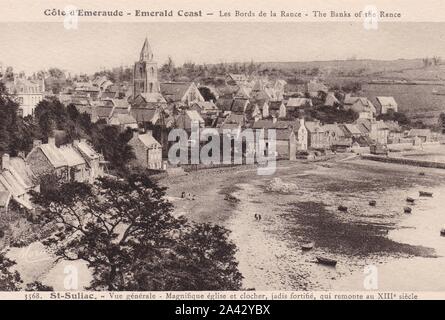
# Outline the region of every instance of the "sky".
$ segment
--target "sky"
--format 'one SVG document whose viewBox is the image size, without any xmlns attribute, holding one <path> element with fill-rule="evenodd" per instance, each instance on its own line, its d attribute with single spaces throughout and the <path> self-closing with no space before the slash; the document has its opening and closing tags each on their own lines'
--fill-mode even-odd
<svg viewBox="0 0 445 320">
<path fill-rule="evenodd" d="M 361 23 L 323 23 L 243 22 L 229 23 L 209 22 L 183 23 L 179 22 L 149 23 L 80 23 L 78 30 L 66 30 L 61 23 L 41 22 L 30 23 L 17 22 L 13 23 L 0 23 L 0 62 L 5 66 L 12 66 L 16 72 L 24 71 L 28 74 L 39 70 L 57 67 L 73 74 L 94 72 L 106 68 L 131 65 L 137 60 L 145 37 L 148 37 L 156 61 L 162 65 L 170 55 L 178 66 L 188 60 L 197 63 L 243 62 L 304 61 L 342 60 L 350 58 L 388 60 L 403 58 L 421 58 L 435 55 L 445 57 L 445 23 L 380 23 L 378 30 L 366 30 Z"/>
</svg>

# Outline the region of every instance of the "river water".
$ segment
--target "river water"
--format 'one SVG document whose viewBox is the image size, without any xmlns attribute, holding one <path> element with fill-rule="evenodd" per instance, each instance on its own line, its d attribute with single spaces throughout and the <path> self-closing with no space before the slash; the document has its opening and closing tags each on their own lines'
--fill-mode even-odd
<svg viewBox="0 0 445 320">
<path fill-rule="evenodd" d="M 433 188 L 433 198 L 419 198 L 417 191 L 419 189 L 414 189 L 408 194 L 414 198 L 417 198 L 416 203 L 413 207 L 413 213 L 398 224 L 398 228 L 389 232 L 388 237 L 393 240 L 402 243 L 418 246 L 422 246 L 434 249 L 437 256 L 436 258 L 424 257 L 415 257 L 394 259 L 382 264 L 377 265 L 377 279 L 378 290 L 417 291 L 445 291 L 445 237 L 440 237 L 440 231 L 445 225 L 445 187 Z M 338 290 L 364 290 L 364 281 L 368 274 L 364 270 L 358 271 L 347 277 L 342 278 L 333 285 Z"/>
<path fill-rule="evenodd" d="M 280 176 L 285 183 L 295 183 L 298 191 L 287 194 L 270 193 L 263 189 L 270 182 L 266 179 L 238 183 L 239 190 L 233 194 L 241 200 L 227 226 L 232 232 L 232 238 L 240 249 L 237 255 L 246 288 L 261 290 L 365 290 L 364 281 L 369 273 L 364 272 L 365 268 L 375 265 L 377 290 L 415 291 L 445 291 L 445 237 L 440 237 L 440 229 L 445 226 L 445 182 L 443 172 L 436 169 L 425 169 L 426 177 L 418 175 L 422 168 L 360 162 L 351 165 L 337 163 L 327 167 L 318 166 L 315 170 L 296 172 L 288 171 Z M 318 255 L 334 258 L 338 261 L 337 268 L 323 266 L 313 262 Z M 403 207 L 408 205 L 405 200 L 408 196 L 416 199 L 411 214 L 403 214 Z M 309 239 L 316 242 L 314 249 L 308 252 L 301 252 L 300 245 Z M 348 213 L 339 213 L 336 206 L 341 203 L 348 205 Z M 433 197 L 419 197 L 419 190 L 432 191 Z M 369 199 L 377 199 L 377 206 L 371 208 L 368 204 Z M 260 223 L 253 218 L 254 213 L 260 213 L 263 218 Z"/>
</svg>

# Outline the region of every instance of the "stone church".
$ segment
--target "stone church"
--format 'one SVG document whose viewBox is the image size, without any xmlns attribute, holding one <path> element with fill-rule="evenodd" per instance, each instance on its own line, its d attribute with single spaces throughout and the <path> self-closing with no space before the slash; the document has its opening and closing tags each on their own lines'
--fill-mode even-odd
<svg viewBox="0 0 445 320">
<path fill-rule="evenodd" d="M 154 103 L 165 102 L 165 100 L 161 94 L 160 89 L 160 85 L 158 79 L 158 69 L 157 62 L 153 58 L 153 52 L 146 37 L 140 55 L 139 61 L 136 62 L 134 66 L 133 93 L 135 100 L 138 96 L 142 96 L 146 102 L 150 103 Z"/>
</svg>

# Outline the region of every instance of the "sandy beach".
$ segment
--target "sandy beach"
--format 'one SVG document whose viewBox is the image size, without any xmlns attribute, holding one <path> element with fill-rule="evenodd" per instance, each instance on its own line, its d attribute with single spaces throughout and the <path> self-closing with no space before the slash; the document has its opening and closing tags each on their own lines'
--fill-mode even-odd
<svg viewBox="0 0 445 320">
<path fill-rule="evenodd" d="M 168 180 L 162 181 L 169 189 L 168 194 L 173 198 L 177 214 L 183 214 L 191 219 L 222 224 L 232 231 L 231 238 L 239 249 L 237 256 L 246 289 L 267 290 L 363 290 L 363 268 L 368 265 L 377 265 L 382 275 L 379 282 L 380 287 L 395 290 L 414 290 L 420 287 L 412 287 L 403 279 L 408 275 L 402 273 L 398 282 L 396 277 L 389 277 L 394 272 L 394 268 L 400 268 L 409 273 L 417 270 L 417 266 L 424 268 L 435 267 L 436 272 L 422 282 L 431 290 L 439 290 L 444 287 L 433 278 L 445 274 L 442 256 L 444 239 L 439 236 L 439 231 L 445 220 L 440 211 L 442 200 L 440 195 L 445 193 L 445 170 L 429 169 L 374 162 L 347 157 L 317 163 L 283 161 L 278 163 L 277 173 L 272 176 L 257 176 L 255 168 L 243 167 L 197 171 L 176 179 L 173 185 Z M 434 197 L 416 200 L 412 214 L 408 215 L 403 212 L 408 196 L 418 198 L 418 190 L 429 190 L 434 192 Z M 268 191 L 269 184 L 277 177 L 283 182 L 294 185 L 296 189 L 286 193 Z M 316 256 L 326 256 L 339 261 L 336 268 L 316 264 Z M 183 200 L 178 197 L 183 190 L 196 195 L 195 200 Z M 309 241 L 315 242 L 315 247 L 311 251 L 303 252 L 300 245 Z M 234 203 L 223 199 L 227 193 L 240 200 Z M 348 212 L 341 212 L 336 208 L 341 204 L 348 208 Z M 254 213 L 262 214 L 262 221 L 255 221 Z M 371 199 L 377 201 L 375 207 L 368 206 Z M 197 192 L 205 184 L 204 193 Z M 391 281 L 385 279 L 385 274 Z"/>
</svg>

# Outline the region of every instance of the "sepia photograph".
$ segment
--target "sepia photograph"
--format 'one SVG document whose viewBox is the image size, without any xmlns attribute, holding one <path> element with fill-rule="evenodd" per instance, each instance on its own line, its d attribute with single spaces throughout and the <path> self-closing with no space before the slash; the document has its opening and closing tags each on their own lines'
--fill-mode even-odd
<svg viewBox="0 0 445 320">
<path fill-rule="evenodd" d="M 366 25 L 363 21 L 345 22 L 82 22 L 82 20 L 61 21 L 0 22 L 0 292 L 51 292 L 54 299 L 61 298 L 60 292 L 76 292 L 81 300 L 83 292 L 162 292 L 161 299 L 207 299 L 201 292 L 213 292 L 215 300 L 220 292 L 238 292 L 237 299 L 262 298 L 265 291 L 277 299 L 314 299 L 313 292 L 343 292 L 339 297 L 353 299 L 356 292 L 406 292 L 398 299 L 409 299 L 417 292 L 445 292 L 445 257 L 445 22 L 382 22 Z M 136 17 L 169 16 L 168 10 L 156 13 L 142 8 L 129 14 Z M 198 17 L 207 13 L 183 10 L 180 15 Z M 304 12 L 286 11 L 284 17 L 304 16 Z M 331 17 L 347 17 L 346 13 L 327 11 Z M 213 12 L 221 18 L 231 13 L 222 10 Z"/>
</svg>

